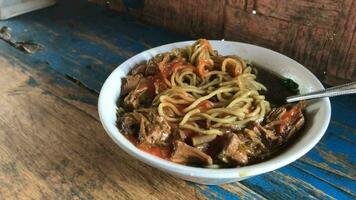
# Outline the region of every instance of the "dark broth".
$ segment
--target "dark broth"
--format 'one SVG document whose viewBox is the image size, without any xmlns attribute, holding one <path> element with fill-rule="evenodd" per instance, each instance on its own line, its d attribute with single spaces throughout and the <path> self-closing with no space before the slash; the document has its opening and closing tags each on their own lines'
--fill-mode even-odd
<svg viewBox="0 0 356 200">
<path fill-rule="evenodd" d="M 267 101 L 271 102 L 271 107 L 277 107 L 286 104 L 286 97 L 300 94 L 298 90 L 294 90 L 285 85 L 285 81 L 288 80 L 292 81 L 296 84 L 293 80 L 284 77 L 259 66 L 256 66 L 254 63 L 253 67 L 256 68 L 257 72 L 256 76 L 256 80 L 262 84 L 267 88 L 267 92 L 259 91 L 265 96 Z M 277 156 L 287 150 L 287 148 L 298 140 L 305 131 L 306 123 L 307 119 L 305 119 L 305 123 L 301 129 L 285 143 L 278 148 L 266 157 L 262 159 L 258 159 L 249 164 L 253 164 L 265 161 Z"/>
<path fill-rule="evenodd" d="M 266 100 L 270 102 L 272 107 L 285 104 L 286 97 L 299 94 L 299 91 L 290 89 L 286 86 L 285 82 L 289 80 L 292 81 L 292 80 L 285 78 L 270 71 L 261 67 L 254 65 L 254 68 L 258 69 L 257 70 L 257 76 L 256 80 L 261 83 L 267 88 L 267 92 L 261 91 L 263 92 L 259 91 L 266 97 Z"/>
</svg>

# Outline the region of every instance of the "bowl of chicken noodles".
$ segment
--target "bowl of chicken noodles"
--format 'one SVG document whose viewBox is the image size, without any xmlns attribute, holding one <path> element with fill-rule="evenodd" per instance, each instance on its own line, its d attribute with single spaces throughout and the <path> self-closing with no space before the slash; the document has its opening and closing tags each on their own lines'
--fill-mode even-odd
<svg viewBox="0 0 356 200">
<path fill-rule="evenodd" d="M 157 47 L 143 52 L 131 58 L 119 66 L 106 80 L 100 93 L 98 108 L 101 121 L 109 136 L 126 152 L 149 165 L 189 181 L 205 184 L 219 184 L 237 181 L 282 167 L 296 160 L 309 151 L 321 138 L 329 124 L 331 109 L 329 99 L 327 98 L 305 102 L 285 103 L 285 97 L 322 89 L 322 85 L 314 75 L 296 61 L 274 51 L 253 45 L 243 43 L 224 41 L 209 41 L 205 39 L 194 41 L 180 42 Z"/>
</svg>

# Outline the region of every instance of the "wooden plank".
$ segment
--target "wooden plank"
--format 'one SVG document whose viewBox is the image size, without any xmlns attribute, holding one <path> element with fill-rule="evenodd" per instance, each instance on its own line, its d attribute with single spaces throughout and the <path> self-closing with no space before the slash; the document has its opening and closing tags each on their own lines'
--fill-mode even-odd
<svg viewBox="0 0 356 200">
<path fill-rule="evenodd" d="M 356 41 L 355 37 L 356 3 L 352 0 L 315 0 L 311 1 L 289 0 L 230 0 L 208 1 L 196 1 L 182 0 L 178 1 L 150 0 L 144 0 L 128 1 L 118 0 L 110 2 L 117 5 L 118 10 L 130 13 L 147 22 L 165 27 L 169 29 L 196 37 L 204 37 L 216 39 L 224 38 L 257 44 L 261 46 L 268 47 L 287 55 L 303 64 L 310 69 L 323 81 L 332 85 L 336 85 L 349 81 L 356 80 Z M 100 0 L 92 0 L 94 1 L 104 3 Z"/>
<path fill-rule="evenodd" d="M 162 29 L 152 27 L 139 22 L 132 17 L 109 13 L 109 10 L 79 1 L 62 1 L 57 6 L 25 15 L 6 21 L 0 21 L 0 26 L 8 26 L 12 29 L 13 35 L 17 40 L 31 40 L 36 42 L 45 46 L 44 51 L 35 53 L 31 56 L 33 60 L 48 62 L 49 66 L 58 71 L 64 76 L 69 76 L 77 80 L 87 87 L 93 89 L 98 92 L 102 84 L 111 71 L 128 58 L 142 51 L 157 45 L 189 39 L 180 35 L 172 33 Z M 90 71 L 96 73 L 87 73 Z"/>
<path fill-rule="evenodd" d="M 253 199 L 266 199 L 266 198 L 240 183 L 233 183 L 231 184 L 226 184 L 219 186 L 215 186 L 197 185 L 195 186 L 197 190 L 198 191 L 199 191 L 203 194 L 210 199 L 244 199 L 248 200 Z"/>
<path fill-rule="evenodd" d="M 288 170 L 281 174 L 280 170 L 272 172 L 249 179 L 242 181 L 243 184 L 253 189 L 259 193 L 270 199 L 292 199 L 296 198 L 301 199 L 334 199 L 326 193 L 328 191 L 322 191 L 303 181 L 302 180 L 303 173 L 301 172 L 299 177 L 297 176 L 300 171 L 294 169 L 288 166 Z M 346 195 L 342 195 L 338 194 L 340 198 L 343 197 L 349 197 Z M 312 178 L 314 180 L 312 177 L 303 177 L 304 180 Z M 286 167 L 282 169 L 287 169 Z M 307 182 L 311 182 L 310 180 Z M 331 189 L 333 188 L 329 187 Z"/>
<path fill-rule="evenodd" d="M 95 109 L 91 109 L 97 103 L 91 104 L 92 101 L 97 102 L 96 95 L 92 96 L 92 94 L 87 92 L 86 88 L 82 88 L 78 85 L 62 77 L 59 74 L 52 70 L 50 66 L 44 65 L 43 64 L 40 68 L 37 62 L 35 67 L 33 66 L 31 67 L 27 65 L 32 63 L 30 63 L 31 59 L 28 59 L 25 54 L 18 52 L 11 48 L 7 48 L 6 45 L 1 46 L 2 42 L 0 42 L 0 47 L 6 52 L 2 52 L 2 56 L 6 57 L 6 59 L 1 58 L 2 62 L 0 66 L 4 65 L 10 65 L 15 68 L 18 68 L 29 77 L 27 84 L 32 87 L 40 88 L 47 91 L 43 93 L 54 95 L 86 112 L 94 117 L 98 119 L 96 108 Z M 246 188 L 240 192 L 241 189 L 235 188 L 235 191 L 240 191 L 239 193 L 246 197 L 253 196 L 259 196 L 252 191 Z M 204 199 L 206 195 L 211 192 L 201 189 L 194 192 L 198 199 Z M 88 94 L 82 94 L 84 89 Z M 88 106 L 88 100 L 91 101 Z M 7 62 L 11 60 L 11 64 Z M 90 106 L 90 110 L 86 107 Z M 233 196 L 233 193 L 229 194 Z M 67 98 L 72 97 L 74 98 Z"/>
<path fill-rule="evenodd" d="M 58 76 L 68 76 L 72 81 L 77 79 L 88 88 L 100 88 L 102 82 L 94 80 L 98 70 L 103 70 L 107 74 L 115 67 L 114 62 L 119 63 L 118 58 L 125 60 L 125 55 L 120 55 L 119 51 L 115 52 L 115 47 L 126 52 L 134 52 L 141 48 L 145 48 L 170 41 L 174 38 L 163 34 L 159 37 L 150 37 L 144 40 L 139 40 L 141 33 L 157 33 L 161 30 L 140 24 L 130 18 L 119 17 L 104 17 L 97 20 L 90 15 L 87 22 L 80 16 L 61 16 L 59 10 L 55 12 L 59 16 L 59 20 L 47 19 L 47 10 L 36 13 L 3 23 L 9 25 L 15 24 L 14 31 L 19 38 L 26 39 L 27 35 L 24 30 L 30 31 L 35 40 L 43 44 L 49 43 L 48 47 L 50 51 L 39 52 L 30 57 L 8 51 L 2 51 L 3 54 L 10 55 L 11 65 L 25 62 L 29 67 L 22 69 L 32 69 L 41 62 L 43 66 L 38 70 L 54 69 Z M 304 195 L 314 189 L 323 191 L 322 195 L 352 197 L 346 185 L 354 177 L 349 175 L 352 169 L 352 159 L 345 157 L 345 153 L 349 155 L 345 149 L 354 149 L 353 146 L 342 140 L 353 141 L 349 133 L 353 133 L 342 130 L 333 132 L 333 137 L 325 137 L 321 143 L 323 147 L 312 151 L 302 161 L 307 164 L 304 171 L 300 169 L 303 163 L 293 164 L 285 169 L 289 169 L 294 166 L 294 170 L 280 171 L 281 176 L 298 177 L 300 185 L 307 189 Z M 197 198 L 217 196 L 221 198 L 225 195 L 231 197 L 235 191 L 240 191 L 247 186 L 250 191 L 244 196 L 259 196 L 270 193 L 258 189 L 258 187 L 271 187 L 276 192 L 279 186 L 273 182 L 279 182 L 279 176 L 274 177 L 263 180 L 254 178 L 243 182 L 244 186 L 237 186 L 231 185 L 218 187 L 214 186 L 195 190 Z M 350 103 L 355 101 L 354 96 L 349 98 L 336 98 L 332 102 L 334 122 L 350 128 L 355 124 L 355 118 L 349 117 L 354 115 L 354 110 Z M 45 75 L 31 75 L 35 81 L 44 91 L 49 90 L 54 94 L 67 102 L 66 97 L 59 92 L 55 94 L 55 89 L 46 89 L 53 87 L 44 85 L 63 83 L 63 88 L 67 87 L 67 83 L 51 81 L 47 84 L 46 80 Z M 74 9 L 84 15 L 90 13 L 95 16 L 98 11 L 96 7 L 89 6 L 87 11 L 84 6 L 73 4 Z M 115 25 L 120 26 L 134 26 L 134 28 L 123 29 L 111 28 Z M 27 27 L 24 22 L 36 22 L 35 28 Z M 285 192 L 291 195 L 295 187 L 286 187 Z M 78 104 L 85 103 L 86 97 L 75 99 Z M 84 70 L 85 64 L 98 67 Z M 329 177 L 323 177 L 328 171 L 334 173 Z M 80 108 L 87 112 L 97 114 L 95 110 L 90 111 Z M 103 19 L 107 20 L 102 26 L 99 22 Z M 56 26 L 51 26 L 51 20 L 55 21 Z M 337 153 L 330 155 L 330 149 Z M 12 165 L 6 165 L 5 169 L 11 168 Z M 251 193 L 251 189 L 261 194 Z M 127 39 L 128 43 L 119 43 Z M 3 44 L 0 49 L 7 49 Z M 98 29 L 92 27 L 94 22 Z M 34 85 L 31 79 L 28 83 Z M 89 50 L 95 47 L 95 51 Z M 334 130 L 340 130 L 339 126 Z M 77 47 L 70 50 L 73 46 Z M 328 132 L 326 136 L 332 133 Z"/>
<path fill-rule="evenodd" d="M 0 59 L 5 63 L 9 65 L 15 66 L 20 69 L 30 77 L 28 84 L 34 87 L 38 87 L 50 92 L 54 95 L 60 97 L 65 101 L 77 107 L 77 108 L 86 112 L 96 119 L 100 119 L 97 112 L 97 93 L 91 92 L 86 87 L 81 87 L 80 83 L 76 82 L 70 77 L 64 77 L 50 67 L 47 62 L 40 62 L 32 59 L 25 54 L 12 48 L 9 48 L 5 43 L 0 41 L 0 48 L 2 51 L 0 54 Z"/>
<path fill-rule="evenodd" d="M 355 32 L 356 9 L 355 2 L 351 0 L 344 1 L 330 0 L 304 1 L 290 1 L 262 0 L 258 1 L 252 0 L 246 1 L 227 1 L 225 16 L 225 29 L 224 36 L 243 41 L 253 42 L 262 46 L 266 46 L 282 53 L 300 62 L 310 69 L 320 78 L 329 84 L 336 85 L 349 81 L 356 80 L 356 63 L 355 54 L 356 40 L 354 36 Z M 234 17 L 233 12 L 242 13 Z"/>
<path fill-rule="evenodd" d="M 194 37 L 204 37 L 212 39 L 218 39 L 222 38 L 223 32 L 223 28 L 224 10 L 225 0 L 205 1 L 204 0 L 194 1 L 181 0 L 177 1 L 171 0 L 167 1 L 147 0 L 124 1 L 120 0 L 112 1 L 94 0 L 89 1 L 108 6 L 113 9 L 120 11 L 129 12 L 142 20 L 153 24 L 165 27 L 171 30 L 186 34 L 189 34 Z M 215 27 L 212 30 L 211 27 Z"/>
<path fill-rule="evenodd" d="M 74 198 L 81 199 L 160 199 L 168 196 L 175 199 L 195 199 L 194 187 L 188 185 L 183 181 L 156 170 L 136 160 L 119 149 L 105 133 L 98 121 L 47 91 L 32 86 L 29 82 L 29 76 L 17 70 L 12 66 L 0 59 L 0 74 L 5 75 L 0 78 L 0 102 L 2 106 L 0 113 L 0 152 L 1 156 L 0 165 L 0 193 L 2 199 L 70 199 Z"/>
<path fill-rule="evenodd" d="M 355 173 L 356 158 L 349 152 L 354 152 L 356 149 L 354 142 L 356 139 L 356 130 L 351 131 L 339 125 L 332 122 L 329 126 L 329 128 L 327 132 L 319 144 L 316 146 L 314 151 L 309 152 L 305 158 L 306 161 L 319 163 L 321 168 L 326 168 L 335 174 L 349 179 L 350 182 L 356 180 L 356 171 Z M 341 177 L 340 177 L 330 182 L 335 184 L 339 182 Z M 341 183 L 346 188 L 353 187 L 346 183 Z"/>
<path fill-rule="evenodd" d="M 267 199 L 261 195 L 256 193 L 252 193 L 252 195 L 248 196 L 245 195 L 245 194 L 247 191 L 249 195 L 251 193 L 251 189 L 242 184 L 243 183 L 235 182 L 237 183 L 226 184 L 222 185 L 221 188 L 224 192 L 226 191 L 232 193 L 237 194 L 238 197 L 242 199 Z"/>
<path fill-rule="evenodd" d="M 35 67 L 30 67 L 31 64 L 25 56 L 20 54 L 11 48 L 6 48 L 6 46 L 1 46 L 2 42 L 0 42 L 0 47 L 7 53 L 0 54 L 0 66 L 6 66 L 11 65 L 12 68 L 18 69 L 28 77 L 28 80 L 25 82 L 30 86 L 36 88 L 40 88 L 45 91 L 44 94 L 57 97 L 66 102 L 89 114 L 94 118 L 98 120 L 96 108 L 92 109 L 96 103 L 91 104 L 92 101 L 96 102 L 97 100 L 96 95 L 89 93 L 86 89 L 81 87 L 75 83 L 68 80 L 62 77 L 48 66 L 44 65 L 38 69 Z M 202 188 L 190 185 L 195 188 L 195 197 L 198 199 L 204 199 L 212 194 L 216 194 L 216 191 L 208 191 L 209 188 Z M 259 195 L 244 186 L 240 190 L 240 187 L 233 189 L 233 191 L 238 191 L 238 194 L 247 197 L 258 197 Z M 218 195 L 224 195 L 229 192 L 225 192 Z M 7 55 L 10 53 L 15 53 L 11 56 Z M 19 56 L 19 59 L 15 59 L 16 56 Z M 236 195 L 230 192 L 229 195 Z M 86 91 L 87 94 L 83 93 L 83 90 Z M 90 100 L 90 103 L 87 101 Z M 74 98 L 67 98 L 72 97 Z"/>
<path fill-rule="evenodd" d="M 311 165 L 303 163 L 304 162 L 297 162 L 294 166 L 300 170 L 309 174 L 312 176 L 316 177 L 332 186 L 334 191 L 341 191 L 346 194 L 350 196 L 354 196 L 356 195 L 352 192 L 356 189 L 354 184 L 355 180 L 355 178 L 351 179 L 347 176 L 340 176 L 339 174 L 324 170 L 324 168 L 315 167 L 311 167 Z M 338 196 L 335 193 L 331 196 Z M 331 194 L 334 192 L 328 192 L 327 193 Z M 353 177 L 355 177 L 354 174 Z M 309 173 L 312 172 L 314 173 Z"/>
<path fill-rule="evenodd" d="M 228 187 L 227 191 L 232 190 L 230 189 L 235 188 L 234 191 L 241 191 L 241 189 L 242 188 L 231 185 L 227 186 L 222 186 L 222 189 L 218 189 L 221 187 L 209 187 L 208 189 L 210 190 L 205 190 L 204 193 L 211 195 L 215 194 L 216 195 L 222 195 L 221 192 L 226 190 L 226 187 Z M 42 77 L 40 76 L 32 76 L 36 78 L 35 80 L 39 86 L 40 87 L 42 87 L 42 85 L 46 85 L 46 81 L 44 81 L 40 79 L 38 80 L 39 77 Z M 33 71 L 31 70 L 37 71 L 30 67 L 23 67 L 24 64 L 18 65 L 20 64 L 15 64 L 23 69 L 25 69 L 29 71 Z M 335 160 L 330 160 L 326 162 L 329 163 L 335 163 L 332 165 L 337 166 L 339 165 L 336 163 L 340 162 L 340 160 L 335 162 Z M 64 96 L 63 100 L 64 98 L 66 101 L 66 95 L 57 94 L 57 96 Z M 21 54 L 13 54 L 20 57 L 18 58 L 24 59 L 26 59 L 20 56 Z M 88 111 L 88 110 L 85 112 L 94 112 L 94 114 L 96 114 L 96 110 Z M 58 91 L 56 92 L 61 91 L 61 90 L 52 89 L 51 91 Z M 249 193 L 245 193 L 245 196 L 252 195 Z M 50 88 L 53 86 L 48 86 L 45 88 Z M 44 73 L 42 76 L 46 77 L 47 77 Z M 342 133 L 339 135 L 343 135 L 346 133 Z M 315 159 L 315 155 L 313 158 L 309 158 L 311 159 Z M 227 192 L 224 193 L 232 195 L 231 194 Z M 318 161 L 318 163 L 322 162 L 322 160 L 320 161 Z M 207 189 L 205 188 L 204 188 L 200 190 L 203 191 L 203 189 Z M 14 63 L 18 63 L 20 61 L 18 61 Z M 63 90 L 62 91 L 65 91 L 65 87 Z M 345 160 L 349 160 L 347 159 L 345 158 Z M 334 178 L 338 178 L 340 177 L 336 177 Z M 332 180 L 329 182 L 333 182 Z M 80 101 L 80 100 L 81 99 L 77 100 Z M 2 48 L 5 49 L 7 48 Z M 318 183 L 317 186 L 319 185 Z M 333 190 L 328 190 L 331 191 Z"/>
<path fill-rule="evenodd" d="M 254 44 L 263 45 L 270 48 L 274 48 L 276 43 L 281 41 L 288 36 L 288 23 L 282 20 L 276 19 L 271 19 L 267 17 L 252 14 L 239 9 L 234 8 L 230 6 L 226 6 L 225 17 L 225 38 L 229 40 L 234 40 L 246 42 Z M 258 29 L 264 31 L 255 31 Z"/>
<path fill-rule="evenodd" d="M 227 0 L 227 4 L 231 6 L 236 8 L 243 9 L 249 13 L 252 13 L 253 9 L 258 15 L 268 16 L 266 17 L 280 19 L 286 21 L 293 21 L 293 23 L 302 24 L 308 26 L 320 27 L 325 28 L 335 27 L 342 12 L 343 8 L 342 1 L 338 0 L 319 0 L 311 1 L 289 0 L 244 0 L 246 1 L 241 0 L 237 1 L 231 0 Z"/>
<path fill-rule="evenodd" d="M 333 39 L 334 41 L 327 64 L 327 77 L 326 82 L 329 83 L 339 84 L 343 82 L 341 78 L 348 80 L 356 81 L 356 31 L 356 2 L 353 0 L 346 0 L 342 2 L 343 9 L 342 12 L 341 17 L 334 31 L 334 35 Z"/>
<path fill-rule="evenodd" d="M 305 65 L 320 77 L 324 77 L 325 75 L 328 57 L 330 53 L 333 40 L 330 40 L 330 31 L 326 29 L 315 27 L 311 27 L 303 25 L 294 24 L 282 19 L 256 14 L 232 7 L 227 5 L 225 15 L 225 35 L 226 39 L 246 42 L 266 47 L 285 54 Z"/>
<path fill-rule="evenodd" d="M 202 36 L 213 39 L 218 39 L 222 38 L 223 30 L 224 8 L 225 0 L 205 1 L 206 0 L 192 1 L 182 0 L 176 1 L 172 0 L 166 1 L 146 0 L 144 7 L 140 13 L 140 18 L 151 23 L 165 27 L 166 27 L 172 30 L 191 35 L 194 37 L 200 37 Z"/>
<path fill-rule="evenodd" d="M 213 39 L 219 39 L 223 37 L 223 33 L 224 5 L 226 4 L 225 0 L 213 1 L 189 1 L 185 0 L 175 1 L 157 1 L 147 0 L 145 1 L 141 0 L 133 1 L 133 2 L 120 0 L 114 1 L 88 0 L 99 4 L 105 5 L 118 11 L 128 12 L 143 20 L 153 24 L 165 27 L 172 30 L 186 34 L 190 34 L 194 37 L 202 37 L 202 36 Z"/>
<path fill-rule="evenodd" d="M 332 110 L 332 114 L 331 118 L 335 121 L 340 123 L 341 125 L 345 125 L 353 129 L 356 129 L 355 125 L 356 123 L 356 117 L 352 117 L 355 115 L 356 111 L 356 107 L 352 105 L 356 102 L 356 95 L 348 95 L 346 96 L 341 96 L 334 98 L 331 99 Z"/>
</svg>

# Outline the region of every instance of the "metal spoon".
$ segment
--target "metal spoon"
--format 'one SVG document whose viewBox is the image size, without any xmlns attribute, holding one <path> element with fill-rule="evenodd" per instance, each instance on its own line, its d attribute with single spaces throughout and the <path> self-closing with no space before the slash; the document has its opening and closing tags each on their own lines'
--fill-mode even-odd
<svg viewBox="0 0 356 200">
<path fill-rule="evenodd" d="M 353 82 L 342 85 L 333 87 L 318 91 L 305 94 L 291 96 L 286 98 L 286 101 L 289 103 L 303 100 L 307 100 L 312 99 L 326 97 L 330 97 L 342 95 L 351 94 L 355 94 L 356 92 L 356 82 Z"/>
</svg>

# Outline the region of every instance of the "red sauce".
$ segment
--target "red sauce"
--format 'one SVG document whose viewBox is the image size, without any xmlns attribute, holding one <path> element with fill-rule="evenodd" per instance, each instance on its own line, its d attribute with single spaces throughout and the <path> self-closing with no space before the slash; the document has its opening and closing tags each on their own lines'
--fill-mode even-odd
<svg viewBox="0 0 356 200">
<path fill-rule="evenodd" d="M 201 103 L 199 103 L 197 107 L 198 107 L 201 112 L 207 111 L 208 110 L 214 107 L 214 103 L 208 100 L 206 100 L 202 101 Z"/>
<path fill-rule="evenodd" d="M 136 146 L 137 142 L 138 142 L 136 138 L 132 135 L 125 135 L 125 136 L 130 142 Z"/>
<path fill-rule="evenodd" d="M 194 70 L 196 68 L 191 64 L 184 61 L 186 60 L 180 59 L 174 59 L 172 62 L 168 63 L 167 63 L 160 65 L 159 69 L 162 77 L 165 78 L 167 78 L 175 71 L 186 68 L 190 68 Z M 162 62 L 164 62 L 163 60 Z"/>
<path fill-rule="evenodd" d="M 172 74 L 173 70 L 173 66 L 178 66 L 177 62 L 178 63 L 180 64 L 178 65 L 181 65 L 181 61 L 177 59 L 176 59 L 169 63 L 166 63 L 165 59 L 164 57 L 163 62 L 162 60 L 160 64 L 159 62 L 159 69 L 161 74 L 163 78 L 167 78 Z"/>
<path fill-rule="evenodd" d="M 141 143 L 137 145 L 136 146 L 136 147 L 143 151 L 144 151 L 153 155 L 159 157 L 163 159 L 169 159 L 171 155 L 171 151 L 170 148 L 166 147 L 164 147 L 152 146 L 146 143 Z"/>
<path fill-rule="evenodd" d="M 152 146 L 146 143 L 139 143 L 135 136 L 131 135 L 125 135 L 126 138 L 139 149 L 146 152 L 158 157 L 168 160 L 170 158 L 172 151 L 169 147 L 164 147 Z"/>
<path fill-rule="evenodd" d="M 159 81 L 160 83 L 164 81 L 161 81 L 161 79 L 159 75 L 153 75 L 155 76 L 151 76 L 147 77 L 147 79 L 146 83 L 148 86 L 148 93 L 152 96 L 154 97 L 156 95 L 155 88 L 155 82 Z"/>
<path fill-rule="evenodd" d="M 279 133 L 283 133 L 287 127 L 288 123 L 290 123 L 290 122 L 295 115 L 300 112 L 300 108 L 296 106 L 294 107 L 283 115 L 281 118 L 282 123 L 281 124 L 278 128 L 277 130 Z"/>
</svg>

